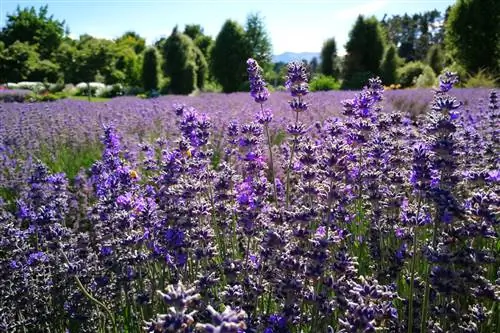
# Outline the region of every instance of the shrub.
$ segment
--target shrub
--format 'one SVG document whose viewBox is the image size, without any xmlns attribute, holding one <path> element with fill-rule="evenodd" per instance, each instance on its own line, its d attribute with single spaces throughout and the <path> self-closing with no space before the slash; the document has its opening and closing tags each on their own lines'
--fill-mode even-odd
<svg viewBox="0 0 500 333">
<path fill-rule="evenodd" d="M 62 92 L 69 96 L 74 96 L 78 94 L 79 90 L 75 85 L 71 84 L 66 84 L 63 89 Z"/>
<path fill-rule="evenodd" d="M 30 97 L 32 92 L 30 90 L 12 89 L 2 90 L 4 89 L 0 90 L 0 102 L 10 103 L 15 102 L 21 103 L 26 101 Z"/>
<path fill-rule="evenodd" d="M 436 45 L 431 46 L 428 51 L 426 57 L 426 61 L 431 67 L 437 75 L 441 73 L 443 69 L 445 61 L 445 57 L 443 53 L 442 47 L 438 44 L 434 44 Z"/>
<path fill-rule="evenodd" d="M 65 85 L 63 81 L 61 81 L 56 83 L 50 84 L 49 85 L 48 90 L 50 93 L 54 93 L 61 92 L 65 89 Z"/>
<path fill-rule="evenodd" d="M 371 72 L 367 71 L 362 71 L 360 72 L 355 72 L 348 80 L 344 80 L 342 84 L 342 89 L 349 90 L 358 89 L 358 87 L 363 87 L 369 79 L 373 77 L 375 75 Z"/>
<path fill-rule="evenodd" d="M 461 65 L 455 62 L 448 66 L 443 69 L 443 73 L 447 71 L 457 73 L 460 79 L 460 81 L 457 85 L 457 87 L 463 87 L 465 82 L 467 81 L 468 75 L 467 70 Z"/>
<path fill-rule="evenodd" d="M 23 81 L 17 83 L 17 89 L 21 89 L 28 90 L 36 92 L 41 92 L 45 90 L 45 85 L 41 82 L 37 82 Z"/>
<path fill-rule="evenodd" d="M 160 94 L 165 95 L 169 93 L 170 85 L 171 81 L 169 77 L 165 77 L 160 80 L 160 85 L 159 90 L 160 88 Z"/>
<path fill-rule="evenodd" d="M 87 96 L 88 94 L 88 89 L 90 86 L 90 92 L 91 96 L 96 97 L 98 93 L 100 94 L 105 88 L 106 90 L 106 85 L 102 83 L 98 82 L 91 82 L 88 84 L 84 82 L 81 82 L 76 85 L 77 90 L 76 95 L 79 96 Z"/>
<path fill-rule="evenodd" d="M 113 85 L 107 86 L 103 89 L 98 89 L 96 92 L 96 97 L 111 98 L 124 95 L 124 89 L 122 85 L 120 84 L 115 84 Z"/>
<path fill-rule="evenodd" d="M 212 81 L 207 81 L 203 89 L 203 92 L 207 92 L 218 93 L 222 92 L 222 86 L 216 82 Z"/>
<path fill-rule="evenodd" d="M 417 79 L 427 68 L 432 71 L 431 67 L 419 61 L 410 62 L 405 65 L 401 68 L 398 71 L 399 82 L 403 88 L 407 88 L 415 85 Z"/>
<path fill-rule="evenodd" d="M 336 90 L 340 89 L 340 83 L 334 78 L 330 76 L 319 74 L 312 79 L 309 85 L 310 91 L 323 91 Z"/>
<path fill-rule="evenodd" d="M 136 86 L 132 86 L 124 88 L 123 93 L 124 95 L 129 96 L 136 96 L 140 94 L 144 93 L 144 89 L 142 87 Z"/>
<path fill-rule="evenodd" d="M 425 67 L 423 73 L 419 75 L 415 82 L 415 86 L 418 88 L 429 88 L 435 86 L 437 82 L 437 78 L 434 72 L 431 67 Z"/>
<path fill-rule="evenodd" d="M 29 99 L 30 99 L 31 102 L 50 102 L 55 101 L 61 99 L 63 99 L 67 97 L 67 95 L 62 93 L 53 93 L 55 94 L 49 93 L 44 93 L 46 94 L 36 95 L 31 94 Z"/>
<path fill-rule="evenodd" d="M 484 70 L 480 70 L 479 72 L 472 76 L 469 76 L 466 81 L 465 86 L 467 88 L 493 88 L 497 86 L 500 81 L 498 77 L 495 77 L 491 74 Z"/>
</svg>

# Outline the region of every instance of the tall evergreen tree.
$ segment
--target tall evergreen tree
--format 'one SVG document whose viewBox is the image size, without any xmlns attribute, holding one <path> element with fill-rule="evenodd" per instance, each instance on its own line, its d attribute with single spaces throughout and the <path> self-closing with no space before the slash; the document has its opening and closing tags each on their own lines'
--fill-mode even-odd
<svg viewBox="0 0 500 333">
<path fill-rule="evenodd" d="M 311 73 L 317 73 L 318 69 L 319 66 L 317 57 L 313 57 L 310 62 Z"/>
<path fill-rule="evenodd" d="M 426 58 L 426 61 L 428 65 L 432 68 L 436 75 L 439 75 L 443 69 L 445 64 L 445 59 L 442 48 L 440 44 L 436 44 L 429 48 Z"/>
<path fill-rule="evenodd" d="M 210 57 L 210 52 L 214 42 L 212 37 L 204 34 L 204 29 L 200 26 L 202 25 L 194 24 L 185 25 L 184 34 L 190 37 L 193 41 L 196 46 L 200 50 L 203 55 L 205 61 L 201 62 L 197 60 L 197 63 L 206 67 Z M 203 70 L 207 71 L 207 67 Z M 206 74 L 203 75 L 206 76 Z"/>
<path fill-rule="evenodd" d="M 142 69 L 142 81 L 144 90 L 147 91 L 158 90 L 159 86 L 159 64 L 157 52 L 155 48 L 151 47 L 145 51 Z"/>
<path fill-rule="evenodd" d="M 379 23 L 375 17 L 365 18 L 361 15 L 359 15 L 352 29 L 349 34 L 349 39 L 346 45 L 346 54 L 344 62 L 344 74 L 343 89 L 357 89 L 362 88 L 370 77 L 379 75 L 379 71 L 385 47 L 385 42 L 383 32 Z"/>
<path fill-rule="evenodd" d="M 396 46 L 394 44 L 390 44 L 386 50 L 382 61 L 380 70 L 380 74 L 383 84 L 388 85 L 393 84 L 397 82 L 397 69 L 402 62 L 400 58 L 398 57 L 397 52 Z"/>
<path fill-rule="evenodd" d="M 185 28 L 183 33 L 188 36 L 194 41 L 198 36 L 203 36 L 204 34 L 204 29 L 198 24 L 187 24 L 185 27 Z"/>
<path fill-rule="evenodd" d="M 228 19 L 224 24 L 216 39 L 211 55 L 211 70 L 215 78 L 219 82 L 226 93 L 238 91 L 247 80 L 246 61 L 251 55 L 251 47 L 243 29 L 237 22 Z"/>
<path fill-rule="evenodd" d="M 446 23 L 445 37 L 446 47 L 454 59 L 468 71 L 475 74 L 483 68 L 492 72 L 500 73 L 500 2 L 497 0 L 458 0 L 452 8 Z"/>
<path fill-rule="evenodd" d="M 247 16 L 245 27 L 245 34 L 251 49 L 251 55 L 259 64 L 263 68 L 267 68 L 268 65 L 270 65 L 272 58 L 272 46 L 270 38 L 268 34 L 265 26 L 264 19 L 257 13 L 252 13 Z"/>
<path fill-rule="evenodd" d="M 164 76 L 170 77 L 170 88 L 173 94 L 189 94 L 197 88 L 197 81 L 196 48 L 191 38 L 184 34 L 177 31 L 177 27 L 175 27 L 167 40 L 163 44 L 164 70 Z"/>
<path fill-rule="evenodd" d="M 205 85 L 206 80 L 208 73 L 208 65 L 203 53 L 198 47 L 195 47 L 195 53 L 196 75 L 196 80 L 197 88 L 199 89 L 203 89 Z"/>
<path fill-rule="evenodd" d="M 339 71 L 336 66 L 337 60 L 337 51 L 336 42 L 334 38 L 330 38 L 324 42 L 321 52 L 321 73 L 330 76 L 338 77 Z"/>
</svg>

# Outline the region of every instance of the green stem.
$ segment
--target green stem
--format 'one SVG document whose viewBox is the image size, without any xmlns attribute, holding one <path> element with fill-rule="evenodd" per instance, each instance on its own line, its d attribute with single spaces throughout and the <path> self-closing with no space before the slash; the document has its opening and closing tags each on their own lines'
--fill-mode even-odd
<svg viewBox="0 0 500 333">
<path fill-rule="evenodd" d="M 277 194 L 277 190 L 275 178 L 275 174 L 273 162 L 272 148 L 272 144 L 269 132 L 268 124 L 266 123 L 264 127 L 265 129 L 267 139 L 268 143 L 269 153 L 269 166 L 271 175 L 271 179 L 273 186 L 274 195 L 274 199 L 276 206 L 278 203 Z"/>
<path fill-rule="evenodd" d="M 291 152 L 290 159 L 287 170 L 286 175 L 286 208 L 288 208 L 290 197 L 290 171 L 292 166 L 295 148 L 296 146 L 296 135 L 294 135 L 294 139 Z M 296 126 L 298 122 L 298 112 L 296 112 L 296 117 L 295 122 Z M 299 97 L 299 103 L 300 101 L 300 95 Z"/>
<path fill-rule="evenodd" d="M 415 274 L 416 260 L 417 256 L 416 253 L 417 249 L 418 233 L 418 221 L 420 212 L 421 204 L 421 196 L 419 195 L 418 205 L 417 210 L 416 219 L 414 228 L 412 258 L 411 266 L 409 300 L 409 314 L 408 329 L 408 333 L 413 333 L 413 294 Z"/>
<path fill-rule="evenodd" d="M 114 333 L 118 333 L 118 332 L 114 315 L 111 312 L 106 306 L 106 305 L 91 295 L 86 289 L 83 285 L 78 276 L 74 275 L 77 285 L 83 294 L 91 301 L 97 305 L 101 307 L 102 307 L 109 317 L 112 323 Z M 70 265 L 70 263 L 67 257 L 63 251 L 62 250 L 60 251 L 68 265 Z"/>
<path fill-rule="evenodd" d="M 428 307 L 430 292 L 430 264 L 428 263 L 425 270 L 425 288 L 423 305 L 422 312 L 421 328 L 421 332 L 425 332 L 426 330 L 427 319 L 428 311 Z M 438 223 L 439 223 L 438 218 L 442 213 L 438 209 L 438 216 L 434 220 L 432 240 L 432 246 L 435 247 L 437 239 Z"/>
</svg>

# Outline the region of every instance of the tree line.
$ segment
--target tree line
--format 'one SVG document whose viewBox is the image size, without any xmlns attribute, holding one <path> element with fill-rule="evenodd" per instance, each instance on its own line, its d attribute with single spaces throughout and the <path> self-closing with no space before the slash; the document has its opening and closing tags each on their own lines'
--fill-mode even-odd
<svg viewBox="0 0 500 333">
<path fill-rule="evenodd" d="M 205 90 L 218 85 L 225 92 L 233 92 L 247 89 L 246 59 L 253 56 L 263 68 L 266 78 L 271 84 L 280 85 L 287 64 L 272 64 L 272 45 L 262 17 L 257 13 L 249 14 L 243 26 L 232 20 L 227 20 L 215 38 L 204 33 L 203 27 L 197 24 L 186 25 L 182 31 L 176 26 L 169 35 L 150 45 L 137 32 L 129 31 L 114 40 L 98 38 L 85 34 L 76 39 L 70 38 L 64 21 L 57 20 L 48 14 L 48 5 L 38 9 L 18 7 L 16 12 L 7 16 L 6 24 L 0 32 L 0 82 L 30 81 L 72 83 L 96 81 L 164 93 L 188 94 L 196 90 Z M 358 16 L 350 31 L 345 56 L 338 56 L 335 38 L 330 38 L 324 42 L 319 59 L 314 58 L 307 64 L 314 77 L 327 77 L 339 81 L 343 89 L 359 89 L 371 76 L 380 76 L 385 84 L 399 83 L 403 86 L 412 86 L 416 78 L 424 74 L 431 77 L 440 73 L 445 67 L 463 73 L 475 74 L 485 71 L 494 76 L 500 75 L 500 4 L 495 0 L 458 0 L 443 13 L 435 10 L 422 13 L 386 16 L 380 21 L 373 17 Z"/>
</svg>

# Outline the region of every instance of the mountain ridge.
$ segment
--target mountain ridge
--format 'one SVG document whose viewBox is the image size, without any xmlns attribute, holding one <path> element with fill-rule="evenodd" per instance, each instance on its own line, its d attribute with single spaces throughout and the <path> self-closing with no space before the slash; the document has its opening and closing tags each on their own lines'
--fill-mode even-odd
<svg viewBox="0 0 500 333">
<path fill-rule="evenodd" d="M 275 55 L 272 56 L 272 61 L 273 63 L 282 62 L 287 63 L 294 60 L 301 60 L 306 59 L 309 63 L 315 56 L 319 61 L 320 56 L 320 52 L 283 52 L 283 53 Z"/>
</svg>

